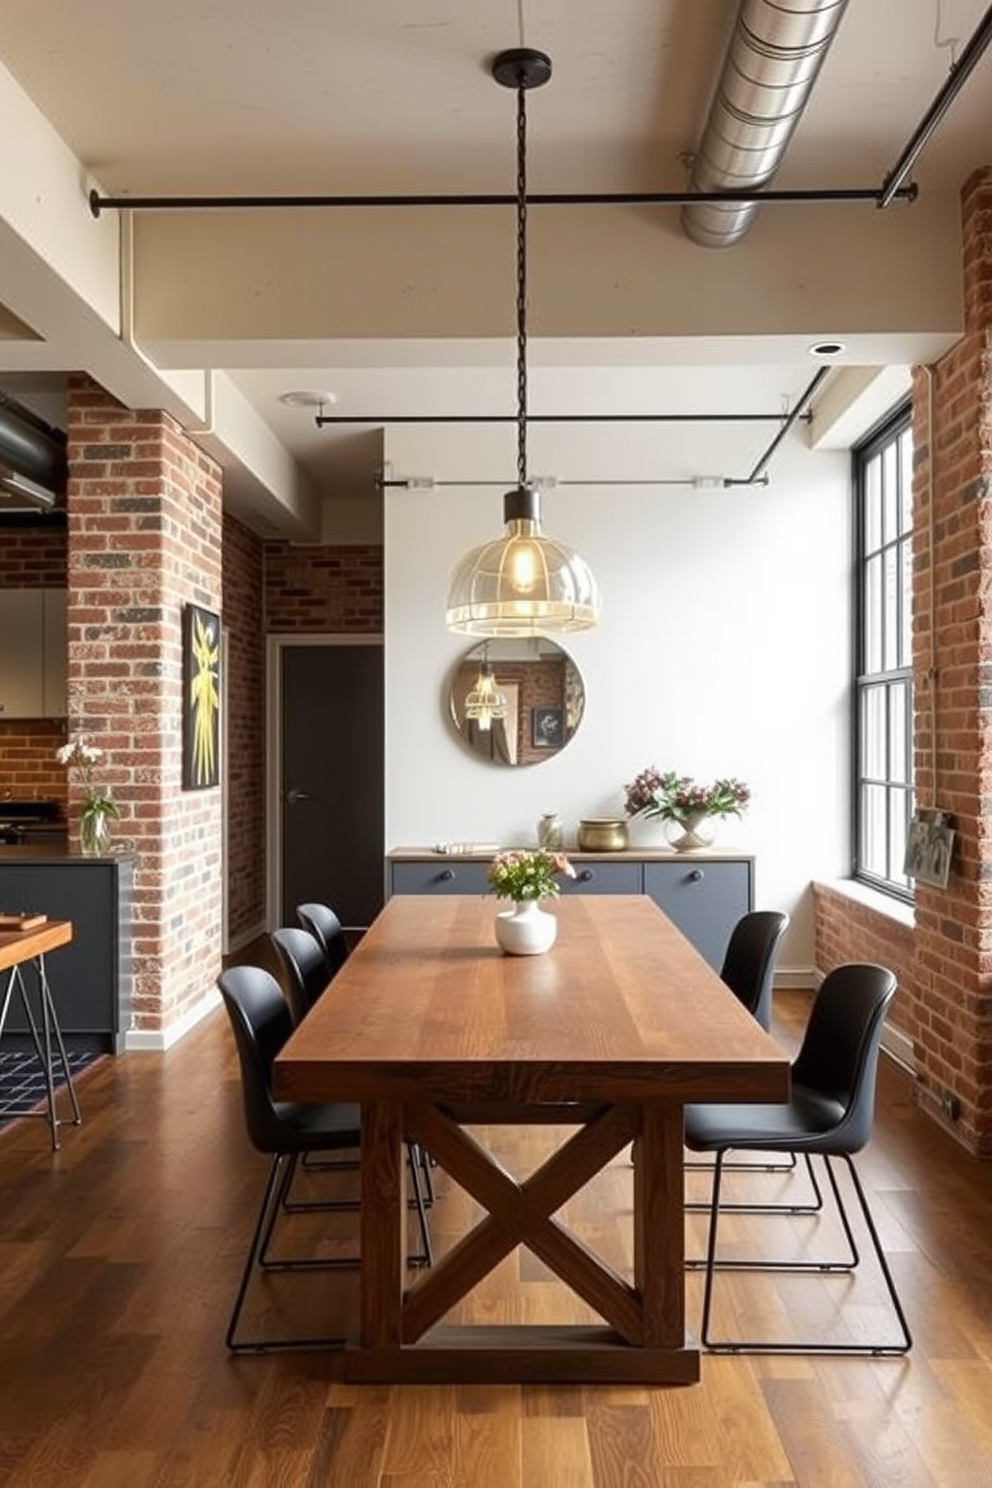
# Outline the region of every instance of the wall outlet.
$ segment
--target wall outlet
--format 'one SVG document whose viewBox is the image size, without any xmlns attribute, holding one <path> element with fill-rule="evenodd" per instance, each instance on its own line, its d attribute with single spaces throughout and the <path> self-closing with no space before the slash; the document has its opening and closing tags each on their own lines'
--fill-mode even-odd
<svg viewBox="0 0 992 1488">
<path fill-rule="evenodd" d="M 958 1098 L 952 1091 L 945 1089 L 941 1094 L 939 1103 L 942 1114 L 951 1122 L 956 1122 L 960 1115 L 960 1102 Z"/>
</svg>

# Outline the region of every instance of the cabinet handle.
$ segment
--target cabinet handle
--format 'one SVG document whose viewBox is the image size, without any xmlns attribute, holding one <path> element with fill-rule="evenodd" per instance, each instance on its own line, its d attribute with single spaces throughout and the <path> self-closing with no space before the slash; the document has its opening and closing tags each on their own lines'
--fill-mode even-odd
<svg viewBox="0 0 992 1488">
<path fill-rule="evenodd" d="M 693 882 L 701 882 L 704 878 L 704 871 L 698 868 L 696 868 L 689 873 L 689 879 Z"/>
<path fill-rule="evenodd" d="M 455 874 L 454 870 L 450 868 L 446 868 L 437 874 L 435 880 L 440 882 L 451 881 L 455 879 Z"/>
<path fill-rule="evenodd" d="M 578 882 L 591 882 L 595 877 L 595 870 L 589 868 L 585 868 L 578 873 L 577 878 Z"/>
</svg>

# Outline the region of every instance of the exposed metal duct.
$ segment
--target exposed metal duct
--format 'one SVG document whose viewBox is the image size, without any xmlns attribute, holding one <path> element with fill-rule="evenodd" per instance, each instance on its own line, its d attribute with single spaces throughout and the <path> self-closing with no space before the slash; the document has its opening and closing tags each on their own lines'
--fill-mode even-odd
<svg viewBox="0 0 992 1488">
<path fill-rule="evenodd" d="M 766 185 L 777 170 L 847 6 L 847 0 L 742 0 L 716 92 L 693 165 L 689 186 L 699 192 L 746 190 Z M 681 219 L 685 233 L 701 246 L 724 247 L 736 242 L 747 232 L 759 204 L 730 201 L 722 203 L 695 204 L 682 208 Z"/>
<path fill-rule="evenodd" d="M 50 508 L 61 503 L 65 495 L 67 479 L 66 439 L 64 433 L 52 427 L 4 393 L 0 392 L 0 510 L 6 511 Z"/>
</svg>

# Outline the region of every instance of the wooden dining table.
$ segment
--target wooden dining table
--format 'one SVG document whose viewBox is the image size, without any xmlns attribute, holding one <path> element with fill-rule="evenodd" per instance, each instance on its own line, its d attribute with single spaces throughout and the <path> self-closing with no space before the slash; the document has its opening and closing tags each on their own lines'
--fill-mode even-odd
<svg viewBox="0 0 992 1488">
<path fill-rule="evenodd" d="M 685 1332 L 683 1107 L 686 1102 L 786 1100 L 789 1087 L 789 1061 L 671 921 L 645 896 L 568 896 L 552 906 L 560 925 L 553 950 L 538 956 L 505 956 L 493 940 L 494 901 L 480 896 L 393 897 L 274 1063 L 276 1098 L 306 1102 L 355 1101 L 361 1104 L 360 1300 L 357 1333 L 343 1360 L 346 1378 L 365 1381 L 614 1382 L 688 1384 L 699 1379 L 699 1347 Z M 601 1325 L 538 1323 L 457 1324 L 446 1319 L 456 1304 L 518 1245 L 532 1252 L 602 1320 Z M 407 1271 L 405 1241 L 404 1138 L 414 1137 L 486 1215 L 426 1272 Z M 632 1266 L 628 1274 L 607 1263 L 560 1221 L 562 1206 L 631 1144 L 632 1155 Z M 477 1134 L 494 1123 L 560 1125 L 562 1142 L 537 1170 L 518 1182 L 494 1159 Z"/>
</svg>

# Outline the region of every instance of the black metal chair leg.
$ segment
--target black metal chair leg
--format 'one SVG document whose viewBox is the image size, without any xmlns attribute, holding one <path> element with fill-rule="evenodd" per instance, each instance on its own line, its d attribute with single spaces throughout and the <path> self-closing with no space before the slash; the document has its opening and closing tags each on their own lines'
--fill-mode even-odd
<svg viewBox="0 0 992 1488">
<path fill-rule="evenodd" d="M 281 1195 L 292 1174 L 296 1160 L 283 1153 L 274 1158 L 271 1168 L 225 1336 L 226 1348 L 233 1354 L 260 1354 L 282 1351 L 342 1347 L 346 1341 L 344 1336 L 304 1338 L 237 1340 L 237 1331 L 253 1271 L 261 1262 L 261 1257 L 270 1237 L 280 1206 Z M 295 1265 L 270 1264 L 269 1269 L 298 1269 Z"/>
<path fill-rule="evenodd" d="M 433 1175 L 434 1161 L 419 1142 L 416 1145 L 423 1183 L 424 1205 L 429 1209 L 434 1204 L 436 1197 Z"/>
<path fill-rule="evenodd" d="M 710 1328 L 715 1271 L 735 1269 L 752 1271 L 850 1273 L 859 1265 L 859 1254 L 844 1201 L 828 1154 L 822 1154 L 837 1210 L 851 1253 L 849 1262 L 799 1262 L 747 1260 L 717 1260 L 717 1238 L 723 1154 L 717 1154 L 712 1193 L 700 1338 L 704 1347 L 713 1353 L 893 1357 L 903 1356 L 912 1346 L 911 1333 L 860 1180 L 850 1155 L 843 1154 L 862 1213 L 900 1330 L 901 1342 L 885 1344 L 833 1343 L 795 1340 L 713 1339 Z"/>
<path fill-rule="evenodd" d="M 907 1319 L 895 1286 L 894 1279 L 882 1247 L 875 1223 L 871 1214 L 861 1181 L 851 1157 L 845 1153 L 844 1157 L 854 1190 L 858 1198 L 864 1220 L 903 1336 L 903 1345 L 898 1348 L 886 1348 L 885 1353 L 905 1353 L 912 1347 L 912 1338 Z M 835 1195 L 839 1198 L 839 1192 L 830 1160 L 825 1158 L 828 1173 Z"/>
<path fill-rule="evenodd" d="M 429 1267 L 433 1265 L 433 1247 L 428 1224 L 422 1184 L 422 1159 L 420 1150 L 416 1142 L 407 1142 L 407 1154 L 411 1175 L 415 1206 L 418 1214 L 422 1249 L 420 1255 L 409 1257 L 410 1264 L 425 1266 Z"/>
<path fill-rule="evenodd" d="M 721 1209 L 726 1213 L 809 1215 L 823 1212 L 823 1195 L 809 1153 L 804 1153 L 806 1171 L 813 1194 L 812 1202 L 802 1203 L 788 1202 L 763 1204 L 751 1201 L 724 1202 Z M 685 1208 L 687 1212 L 707 1213 L 711 1207 L 709 1201 L 686 1201 Z M 745 1164 L 724 1162 L 723 1171 L 738 1171 L 749 1166 Z M 755 1164 L 750 1171 L 778 1171 L 778 1169 L 763 1169 Z M 712 1170 L 712 1164 L 697 1164 L 698 1168 Z M 691 1269 L 701 1266 L 702 1262 L 694 1262 Z"/>
</svg>

